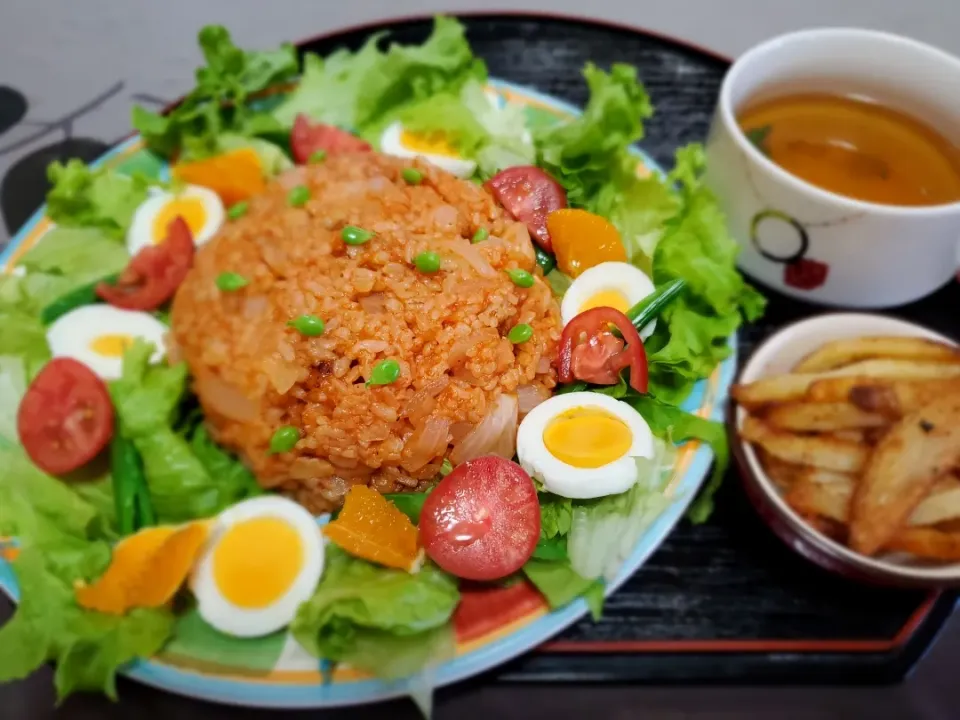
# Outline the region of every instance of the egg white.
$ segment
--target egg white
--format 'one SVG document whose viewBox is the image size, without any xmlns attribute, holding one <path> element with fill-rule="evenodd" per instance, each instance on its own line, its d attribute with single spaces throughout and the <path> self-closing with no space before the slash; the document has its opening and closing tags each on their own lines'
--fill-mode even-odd
<svg viewBox="0 0 960 720">
<path fill-rule="evenodd" d="M 117 308 L 106 304 L 94 304 L 80 307 L 60 317 L 47 328 L 46 337 L 53 357 L 69 357 L 83 363 L 102 379 L 109 380 L 120 378 L 122 371 L 122 357 L 105 356 L 94 351 L 91 346 L 98 337 L 106 335 L 125 335 L 146 340 L 158 348 L 150 360 L 158 363 L 164 355 L 164 338 L 168 330 L 167 326 L 148 313 Z"/>
<path fill-rule="evenodd" d="M 298 503 L 280 496 L 265 496 L 246 500 L 226 510 L 218 516 L 202 555 L 191 576 L 191 589 L 197 600 L 199 614 L 210 625 L 221 632 L 237 637 L 257 637 L 269 634 L 289 625 L 301 604 L 311 597 L 319 582 L 324 568 L 324 543 L 320 530 L 313 516 Z M 283 521 L 295 530 L 299 537 L 303 548 L 303 561 L 297 577 L 283 595 L 266 607 L 254 609 L 239 607 L 226 598 L 217 586 L 214 576 L 214 551 L 228 529 L 237 523 L 263 517 L 272 517 Z"/>
<path fill-rule="evenodd" d="M 127 248 L 131 255 L 136 255 L 139 250 L 153 245 L 153 225 L 162 209 L 169 203 L 179 198 L 186 197 L 196 198 L 203 205 L 205 218 L 203 225 L 194 235 L 194 244 L 198 247 L 209 241 L 222 226 L 225 218 L 225 209 L 219 196 L 213 191 L 205 187 L 194 185 L 188 185 L 178 193 L 173 193 L 163 190 L 155 190 L 136 210 L 126 236 Z"/>
<path fill-rule="evenodd" d="M 589 392 L 577 392 L 555 396 L 538 405 L 528 413 L 520 424 L 517 437 L 517 453 L 520 464 L 531 476 L 539 480 L 547 491 L 564 497 L 576 499 L 596 498 L 625 492 L 636 483 L 638 474 L 635 457 L 653 458 L 655 452 L 653 435 L 644 418 L 627 404 L 606 395 Z M 596 407 L 613 415 L 626 424 L 632 434 L 632 445 L 622 456 L 611 462 L 596 468 L 577 468 L 557 458 L 546 448 L 543 438 L 545 430 L 553 419 L 569 410 Z"/>
<path fill-rule="evenodd" d="M 381 152 L 400 158 L 415 158 L 420 157 L 443 170 L 461 178 L 471 177 L 476 169 L 476 162 L 468 159 L 455 157 L 432 153 L 426 153 L 406 147 L 402 141 L 403 124 L 398 121 L 387 127 L 381 136 L 380 145 Z"/>
<path fill-rule="evenodd" d="M 655 291 L 655 286 L 646 273 L 633 265 L 623 262 L 612 261 L 602 263 L 587 269 L 572 282 L 561 302 L 561 316 L 564 326 L 580 313 L 580 307 L 596 294 L 605 290 L 614 290 L 626 297 L 631 307 Z M 642 339 L 648 338 L 655 331 L 656 321 L 655 318 L 642 328 L 640 335 Z"/>
</svg>

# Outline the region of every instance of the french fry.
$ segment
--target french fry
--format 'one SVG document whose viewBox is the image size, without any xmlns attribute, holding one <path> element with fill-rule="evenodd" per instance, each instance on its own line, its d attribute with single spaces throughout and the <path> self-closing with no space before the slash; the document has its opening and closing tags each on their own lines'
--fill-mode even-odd
<svg viewBox="0 0 960 720">
<path fill-rule="evenodd" d="M 946 394 L 960 390 L 960 379 L 951 379 L 947 380 L 915 381 L 898 381 L 882 383 L 868 383 L 850 387 L 847 397 L 851 403 L 863 410 L 898 418 L 927 404 Z"/>
<path fill-rule="evenodd" d="M 876 446 L 857 487 L 851 507 L 850 540 L 853 549 L 869 556 L 886 546 L 944 472 L 960 462 L 960 391 L 940 397 L 926 406 L 907 415 L 894 426 Z"/>
<path fill-rule="evenodd" d="M 907 528 L 896 533 L 884 546 L 884 550 L 906 552 L 927 560 L 952 561 L 960 561 L 960 533 L 950 533 L 931 528 Z"/>
<path fill-rule="evenodd" d="M 859 443 L 866 442 L 866 435 L 865 431 L 859 430 L 844 429 L 827 433 L 827 436 L 832 437 L 836 439 Z"/>
<path fill-rule="evenodd" d="M 771 455 L 787 462 L 841 472 L 858 473 L 865 465 L 869 454 L 868 448 L 859 444 L 828 437 L 816 436 L 801 436 L 773 428 L 752 416 L 747 416 L 739 430 L 742 438 L 761 447 Z"/>
<path fill-rule="evenodd" d="M 787 462 L 766 452 L 762 447 L 758 446 L 757 449 L 759 458 L 762 466 L 766 474 L 776 485 L 782 489 L 786 489 L 790 487 L 798 476 L 804 471 L 804 467 Z"/>
<path fill-rule="evenodd" d="M 882 415 L 865 411 L 848 403 L 811 403 L 799 401 L 779 404 L 773 407 L 764 414 L 764 421 L 779 429 L 807 432 L 827 432 L 857 428 L 871 428 L 884 426 L 890 421 Z"/>
<path fill-rule="evenodd" d="M 840 523 L 846 523 L 849 515 L 849 505 L 854 492 L 854 484 L 853 479 L 848 477 L 847 482 L 839 482 L 819 483 L 804 479 L 796 481 L 784 496 L 784 500 L 799 513 L 818 515 Z"/>
<path fill-rule="evenodd" d="M 925 526 L 938 525 L 945 522 L 960 519 L 960 487 L 956 486 L 951 489 L 933 492 L 919 504 L 910 517 L 909 524 L 915 526 Z"/>
<path fill-rule="evenodd" d="M 894 380 L 915 380 L 960 378 L 960 364 L 944 363 L 926 363 L 907 360 L 870 359 L 820 373 L 790 373 L 760 379 L 751 383 L 735 385 L 731 390 L 732 397 L 746 408 L 756 408 L 771 403 L 802 399 L 814 384 L 824 379 L 858 377 L 859 381 L 848 386 L 848 390 L 855 385 L 869 384 L 871 380 L 881 379 Z M 829 401 L 846 401 L 847 396 L 831 397 Z M 815 397 L 806 397 L 810 400 L 825 401 Z"/>
<path fill-rule="evenodd" d="M 880 336 L 838 340 L 826 344 L 807 356 L 794 368 L 793 373 L 814 373 L 834 369 L 853 362 L 874 358 L 884 358 L 933 362 L 960 363 L 960 348 L 925 338 L 898 336 Z"/>
</svg>

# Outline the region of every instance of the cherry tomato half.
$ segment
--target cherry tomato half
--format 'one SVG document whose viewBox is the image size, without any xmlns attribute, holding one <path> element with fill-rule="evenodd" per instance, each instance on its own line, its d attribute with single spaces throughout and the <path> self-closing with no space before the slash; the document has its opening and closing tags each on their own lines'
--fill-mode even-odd
<svg viewBox="0 0 960 720">
<path fill-rule="evenodd" d="M 515 220 L 525 223 L 535 242 L 544 250 L 552 253 L 552 242 L 547 226 L 547 217 L 551 212 L 567 207 L 567 200 L 565 190 L 556 180 L 542 170 L 534 166 L 515 166 L 502 171 L 486 182 L 485 186 Z"/>
<path fill-rule="evenodd" d="M 459 465 L 437 485 L 424 502 L 419 521 L 420 538 L 426 553 L 444 570 L 458 577 L 471 580 L 488 581 L 505 577 L 519 570 L 532 555 L 540 534 L 540 511 L 535 487 L 529 475 L 516 463 L 492 455 L 478 458 Z"/>
<path fill-rule="evenodd" d="M 101 283 L 97 285 L 96 292 L 99 297 L 113 306 L 125 309 L 149 311 L 159 307 L 172 297 L 192 265 L 195 249 L 192 234 L 185 220 L 178 215 L 169 225 L 166 239 L 158 245 L 146 247 L 139 251 L 120 275 L 115 284 Z"/>
<path fill-rule="evenodd" d="M 617 384 L 620 370 L 630 365 L 630 386 L 641 393 L 646 393 L 648 386 L 648 365 L 644 347 L 638 332 L 626 315 L 616 309 L 607 307 L 597 307 L 578 314 L 563 328 L 558 353 L 558 372 L 560 381 L 566 383 L 579 380 L 595 384 L 606 385 Z M 622 335 L 622 340 L 609 332 L 610 325 L 616 327 Z"/>
<path fill-rule="evenodd" d="M 301 113 L 297 115 L 292 129 L 290 141 L 292 155 L 297 164 L 307 164 L 316 152 L 323 151 L 330 155 L 351 152 L 364 152 L 372 150 L 370 144 L 351 134 L 332 125 L 318 124 L 313 124 L 306 115 Z"/>
<path fill-rule="evenodd" d="M 17 423 L 19 437 L 29 457 L 41 469 L 50 474 L 56 475 L 66 473 L 81 467 L 95 457 L 111 439 L 114 427 L 113 409 L 107 388 L 102 380 L 83 364 L 70 358 L 58 358 L 49 362 L 30 384 L 18 408 Z"/>
</svg>

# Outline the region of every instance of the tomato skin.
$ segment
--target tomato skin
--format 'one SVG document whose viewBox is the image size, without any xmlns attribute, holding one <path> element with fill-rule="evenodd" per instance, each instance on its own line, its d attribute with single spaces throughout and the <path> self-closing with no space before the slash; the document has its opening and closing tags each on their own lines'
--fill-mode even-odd
<svg viewBox="0 0 960 720">
<path fill-rule="evenodd" d="M 103 381 L 83 364 L 70 358 L 56 358 L 48 363 L 30 384 L 18 408 L 17 417 L 18 434 L 26 452 L 36 466 L 51 475 L 60 475 L 79 468 L 94 458 L 110 441 L 114 428 L 114 413 L 107 388 Z"/>
<path fill-rule="evenodd" d="M 617 384 L 620 369 L 630 365 L 630 386 L 641 393 L 646 393 L 648 386 L 648 365 L 644 347 L 638 332 L 626 315 L 616 309 L 607 307 L 597 307 L 578 314 L 564 328 L 561 335 L 558 357 L 558 372 L 560 381 L 566 383 L 578 380 L 604 385 Z M 626 344 L 608 332 L 611 324 L 619 330 Z M 580 344 L 581 335 L 587 335 L 587 342 Z"/>
<path fill-rule="evenodd" d="M 353 152 L 368 152 L 372 150 L 370 144 L 355 136 L 333 125 L 317 124 L 312 123 L 306 115 L 301 113 L 295 119 L 290 138 L 291 151 L 297 164 L 307 164 L 314 153 L 321 150 L 330 155 Z"/>
<path fill-rule="evenodd" d="M 437 485 L 424 502 L 419 521 L 420 540 L 428 556 L 448 573 L 467 580 L 488 581 L 505 577 L 519 570 L 532 555 L 540 535 L 540 511 L 535 487 L 528 474 L 517 464 L 497 456 L 489 455 L 469 461 L 458 466 Z"/>
<path fill-rule="evenodd" d="M 192 264 L 195 250 L 192 234 L 185 220 L 178 215 L 169 225 L 166 239 L 158 245 L 146 247 L 139 251 L 120 275 L 115 284 L 99 283 L 96 288 L 97 295 L 109 304 L 123 309 L 149 311 L 158 308 L 172 297 L 187 274 Z"/>
<path fill-rule="evenodd" d="M 513 217 L 526 225 L 534 241 L 547 252 L 552 252 L 552 244 L 547 225 L 547 216 L 553 211 L 566 208 L 567 202 L 565 190 L 556 180 L 539 168 L 532 166 L 515 166 L 502 171 L 487 181 L 484 185 Z"/>
</svg>

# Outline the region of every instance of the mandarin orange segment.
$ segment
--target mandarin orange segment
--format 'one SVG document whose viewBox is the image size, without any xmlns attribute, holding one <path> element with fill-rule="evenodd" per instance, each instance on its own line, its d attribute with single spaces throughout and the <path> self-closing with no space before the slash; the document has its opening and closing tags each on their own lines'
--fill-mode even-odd
<svg viewBox="0 0 960 720">
<path fill-rule="evenodd" d="M 181 528 L 164 526 L 146 529 L 126 538 L 114 547 L 109 567 L 102 576 L 92 584 L 80 584 L 75 589 L 76 602 L 83 608 L 120 616 L 135 607 L 159 607 L 169 602 L 185 580 L 206 540 L 209 529 L 206 523 L 192 523 Z"/>
<path fill-rule="evenodd" d="M 263 192 L 266 186 L 262 164 L 258 155 L 252 148 L 240 148 L 216 156 L 200 160 L 175 164 L 170 170 L 173 177 L 186 183 L 205 187 L 217 193 L 225 205 L 229 206 Z"/>
<path fill-rule="evenodd" d="M 585 210 L 565 208 L 551 212 L 547 218 L 547 228 L 550 236 L 558 267 L 562 272 L 575 278 L 585 270 L 604 262 L 614 261 L 627 262 L 626 252 L 617 229 L 603 217 Z"/>
<path fill-rule="evenodd" d="M 406 515 L 378 492 L 364 485 L 354 485 L 347 494 L 341 511 L 336 519 L 325 526 L 323 531 L 327 538 L 352 555 L 390 567 L 413 571 L 417 566 L 421 557 L 417 529 Z"/>
</svg>

